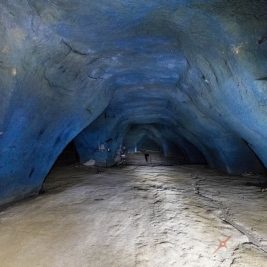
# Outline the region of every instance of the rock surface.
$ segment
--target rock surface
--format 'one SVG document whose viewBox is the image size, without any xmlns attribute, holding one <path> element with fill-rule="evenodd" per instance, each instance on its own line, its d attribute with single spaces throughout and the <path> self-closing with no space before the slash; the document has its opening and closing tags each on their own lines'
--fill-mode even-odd
<svg viewBox="0 0 267 267">
<path fill-rule="evenodd" d="M 96 174 L 84 167 L 75 168 L 71 167 L 55 170 L 48 178 L 45 188 L 47 193 L 36 198 L 22 202 L 1 212 L 0 221 L 0 252 L 1 266 L 10 267 L 46 267 L 71 267 L 76 266 L 87 267 L 126 267 L 136 266 L 145 267 L 167 267 L 171 266 L 200 267 L 265 267 L 267 260 L 267 216 L 266 207 L 267 193 L 261 191 L 265 180 L 259 176 L 231 177 L 212 171 L 200 166 L 160 166 L 156 167 L 146 166 L 130 166 L 122 169 L 112 169 Z M 219 248 L 219 241 L 227 240 L 226 247 Z"/>
<path fill-rule="evenodd" d="M 76 137 L 77 148 L 84 162 L 93 159 L 100 165 L 107 161 L 109 167 L 113 164 L 118 150 L 134 127 L 142 126 L 167 152 L 170 145 L 175 145 L 193 164 L 207 161 L 210 166 L 232 174 L 238 174 L 250 171 L 260 171 L 267 166 L 267 93 L 266 73 L 267 61 L 267 2 L 263 0 L 167 0 L 132 1 L 128 0 L 5 0 L 0 3 L 0 158 L 0 204 L 37 193 L 56 159 L 70 141 Z M 106 151 L 98 151 L 103 145 Z M 140 129 L 135 140 L 142 134 Z"/>
</svg>

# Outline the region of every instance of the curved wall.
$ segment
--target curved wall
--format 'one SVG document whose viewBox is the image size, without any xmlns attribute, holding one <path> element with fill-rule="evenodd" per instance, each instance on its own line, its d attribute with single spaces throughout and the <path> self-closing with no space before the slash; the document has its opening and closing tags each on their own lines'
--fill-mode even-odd
<svg viewBox="0 0 267 267">
<path fill-rule="evenodd" d="M 82 158 L 92 157 L 91 150 L 83 150 L 84 142 L 93 149 L 97 143 L 112 139 L 109 143 L 111 151 L 107 157 L 110 163 L 114 160 L 115 152 L 122 143 L 126 133 L 132 124 L 160 124 L 169 130 L 162 135 L 190 151 L 189 146 L 196 148 L 206 159 L 209 165 L 233 174 L 249 171 L 262 171 L 261 163 L 267 167 L 267 77 L 267 16 L 266 12 L 267 4 L 265 0 L 234 0 L 230 1 L 216 0 L 155 0 L 151 1 L 93 0 L 12 0 L 0 2 L 0 91 L 0 198 L 2 203 L 38 192 L 46 175 L 58 156 L 67 144 L 80 133 L 76 140 Z"/>
</svg>

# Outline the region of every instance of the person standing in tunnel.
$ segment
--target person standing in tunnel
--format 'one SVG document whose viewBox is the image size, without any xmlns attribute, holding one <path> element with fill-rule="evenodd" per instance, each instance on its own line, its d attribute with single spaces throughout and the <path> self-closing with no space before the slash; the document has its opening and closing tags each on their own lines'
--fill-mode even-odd
<svg viewBox="0 0 267 267">
<path fill-rule="evenodd" d="M 149 159 L 149 155 L 150 156 L 148 152 L 145 150 L 144 149 L 144 154 L 146 163 L 148 163 Z"/>
</svg>

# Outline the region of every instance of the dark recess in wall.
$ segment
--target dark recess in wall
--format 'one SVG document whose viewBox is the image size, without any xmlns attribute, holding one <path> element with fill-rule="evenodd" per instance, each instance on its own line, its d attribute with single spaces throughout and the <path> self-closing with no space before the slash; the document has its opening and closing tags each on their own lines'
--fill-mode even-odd
<svg viewBox="0 0 267 267">
<path fill-rule="evenodd" d="M 70 142 L 59 156 L 54 165 L 54 167 L 61 166 L 71 165 L 79 162 L 79 157 L 73 140 L 72 142 Z"/>
</svg>

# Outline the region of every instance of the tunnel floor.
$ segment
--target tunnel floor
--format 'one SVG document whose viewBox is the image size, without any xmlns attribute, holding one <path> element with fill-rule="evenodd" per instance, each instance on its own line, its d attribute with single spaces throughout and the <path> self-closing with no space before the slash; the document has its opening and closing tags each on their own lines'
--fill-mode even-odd
<svg viewBox="0 0 267 267">
<path fill-rule="evenodd" d="M 124 267 L 137 266 L 165 267 L 170 266 L 243 266 L 267 266 L 267 193 L 259 186 L 264 182 L 263 178 L 255 176 L 235 177 L 226 176 L 201 166 L 133 166 L 109 169 L 97 173 L 92 169 L 77 166 L 56 169 L 51 173 L 45 185 L 46 193 L 37 197 L 14 205 L 2 211 L 0 215 L 0 226 L 1 230 L 0 241 L 0 265 L 5 267 L 56 266 Z"/>
</svg>

